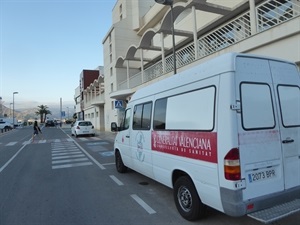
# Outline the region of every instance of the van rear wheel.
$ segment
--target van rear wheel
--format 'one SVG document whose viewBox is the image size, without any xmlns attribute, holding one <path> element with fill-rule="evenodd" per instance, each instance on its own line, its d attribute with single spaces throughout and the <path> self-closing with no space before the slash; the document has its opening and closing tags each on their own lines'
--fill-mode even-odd
<svg viewBox="0 0 300 225">
<path fill-rule="evenodd" d="M 176 206 L 181 216 L 187 220 L 191 221 L 196 220 L 201 218 L 205 215 L 205 211 L 206 207 L 205 206 L 201 201 L 198 195 L 194 185 L 190 178 L 186 176 L 185 176 L 178 178 L 174 186 L 174 191 L 173 193 Z"/>
<path fill-rule="evenodd" d="M 122 159 L 121 155 L 119 151 L 116 151 L 115 156 L 115 160 L 116 168 L 119 173 L 125 173 L 127 171 L 127 167 L 124 164 L 122 160 Z"/>
</svg>

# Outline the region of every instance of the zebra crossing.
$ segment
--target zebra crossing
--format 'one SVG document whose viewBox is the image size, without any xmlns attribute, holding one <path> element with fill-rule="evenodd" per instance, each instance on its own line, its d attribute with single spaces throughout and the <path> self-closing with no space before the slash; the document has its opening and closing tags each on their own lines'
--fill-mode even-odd
<svg viewBox="0 0 300 225">
<path fill-rule="evenodd" d="M 79 148 L 75 143 L 74 141 L 70 142 L 52 142 L 51 145 L 52 166 L 52 170 L 68 168 L 72 167 L 87 166 L 93 165 L 93 164 L 90 160 Z"/>
<path fill-rule="evenodd" d="M 90 142 L 104 140 L 99 137 L 89 137 L 87 138 L 83 137 L 74 139 L 72 138 L 50 139 L 38 139 L 33 141 L 31 140 L 20 142 L 16 141 L 7 143 L 1 143 L 0 141 L 0 146 L 13 146 L 19 144 L 25 145 L 34 144 L 41 144 L 50 143 L 51 147 L 50 146 L 51 152 L 51 166 L 52 170 L 65 169 L 63 168 L 79 167 L 95 165 L 99 166 L 102 170 L 102 166 L 96 162 L 92 160 L 88 153 L 83 150 L 76 142 Z"/>
<path fill-rule="evenodd" d="M 0 143 L 0 145 L 7 146 L 13 146 L 19 143 L 21 143 L 21 145 L 34 144 L 54 143 L 71 142 L 75 141 L 73 140 L 75 139 L 69 138 L 64 138 L 62 139 L 47 139 L 33 140 L 35 141 L 30 140 L 22 142 L 16 142 L 18 141 L 11 142 L 4 144 L 5 143 Z M 77 141 L 81 142 L 92 141 L 97 141 L 102 140 L 101 138 L 97 137 L 90 137 L 88 138 L 82 137 L 75 140 Z"/>
</svg>

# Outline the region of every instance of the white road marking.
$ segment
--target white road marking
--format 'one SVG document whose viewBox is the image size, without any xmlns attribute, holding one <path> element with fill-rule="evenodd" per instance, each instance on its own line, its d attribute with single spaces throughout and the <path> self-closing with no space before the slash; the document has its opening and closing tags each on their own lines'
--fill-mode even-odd
<svg viewBox="0 0 300 225">
<path fill-rule="evenodd" d="M 56 156 L 69 155 L 81 153 L 81 151 L 77 150 L 79 151 L 69 151 L 65 153 L 53 153 L 52 156 Z"/>
<path fill-rule="evenodd" d="M 113 175 L 110 175 L 110 178 L 116 183 L 120 186 L 124 185 L 120 180 Z"/>
<path fill-rule="evenodd" d="M 150 214 L 154 214 L 157 212 L 154 210 L 140 198 L 135 194 L 132 194 L 131 197 L 142 207 Z"/>
<path fill-rule="evenodd" d="M 82 154 L 78 154 L 76 155 L 70 155 L 62 156 L 52 157 L 52 160 L 60 159 L 75 158 L 79 157 L 83 157 L 86 155 Z"/>
<path fill-rule="evenodd" d="M 96 140 L 103 140 L 101 138 L 97 137 L 91 137 L 91 139 Z"/>
<path fill-rule="evenodd" d="M 82 162 L 80 163 L 76 163 L 68 164 L 58 165 L 52 166 L 52 169 L 57 169 L 68 168 L 75 167 L 84 166 L 93 165 L 93 163 L 91 162 Z"/>
<path fill-rule="evenodd" d="M 89 157 L 100 169 L 105 170 L 106 168 L 102 165 L 95 159 L 84 149 L 76 142 L 73 142 Z"/>
<path fill-rule="evenodd" d="M 61 160 L 56 160 L 52 161 L 52 164 L 67 163 L 77 162 L 84 161 L 88 161 L 88 158 L 84 157 L 86 158 L 71 159 Z"/>
<path fill-rule="evenodd" d="M 24 145 L 17 151 L 19 152 L 15 152 L 17 153 L 11 158 L 10 159 L 10 160 L 5 163 L 0 169 L 0 173 L 9 165 L 11 161 L 13 161 L 14 158 L 24 149 L 26 145 Z"/>
<path fill-rule="evenodd" d="M 52 150 L 64 150 L 66 148 L 64 147 L 54 147 L 56 148 L 52 148 Z"/>
<path fill-rule="evenodd" d="M 9 142 L 9 143 L 5 145 L 7 146 L 12 146 L 16 144 L 18 142 Z"/>
<path fill-rule="evenodd" d="M 111 165 L 115 165 L 115 163 L 106 163 L 101 165 L 104 165 L 102 166 Z"/>
<path fill-rule="evenodd" d="M 69 149 L 55 150 L 52 151 L 52 153 L 56 153 L 69 152 L 79 151 L 80 150 L 76 147 L 77 148 Z"/>
<path fill-rule="evenodd" d="M 89 139 L 88 138 L 84 138 L 80 137 L 80 141 L 88 141 Z"/>
</svg>

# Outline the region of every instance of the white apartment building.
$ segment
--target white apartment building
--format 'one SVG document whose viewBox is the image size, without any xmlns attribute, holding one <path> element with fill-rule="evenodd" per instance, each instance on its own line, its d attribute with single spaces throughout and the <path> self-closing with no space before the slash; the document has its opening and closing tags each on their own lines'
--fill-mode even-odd
<svg viewBox="0 0 300 225">
<path fill-rule="evenodd" d="M 296 62 L 300 66 L 300 0 L 294 0 L 182 0 L 174 0 L 172 7 L 158 4 L 153 0 L 138 1 L 134 0 L 117 0 L 113 10 L 113 24 L 103 40 L 104 70 L 105 77 L 104 82 L 104 113 L 103 117 L 105 130 L 109 131 L 111 122 L 119 122 L 125 107 L 131 96 L 136 90 L 149 84 L 173 75 L 174 73 L 172 24 L 174 25 L 175 53 L 177 73 L 181 71 L 219 55 L 229 52 L 240 52 L 257 54 L 281 58 Z"/>
</svg>

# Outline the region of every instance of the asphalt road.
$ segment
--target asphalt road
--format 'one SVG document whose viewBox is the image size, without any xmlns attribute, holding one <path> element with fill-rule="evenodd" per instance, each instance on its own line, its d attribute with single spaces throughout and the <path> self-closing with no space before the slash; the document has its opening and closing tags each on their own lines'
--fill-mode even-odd
<svg viewBox="0 0 300 225">
<path fill-rule="evenodd" d="M 189 224 L 214 225 L 260 225 L 261 223 L 246 216 L 239 218 L 230 217 L 212 209 L 208 209 L 207 216 L 202 220 L 191 222 L 184 220 L 177 212 L 172 195 L 172 190 L 152 180 L 133 171 L 129 171 L 124 174 L 119 174 L 115 169 L 113 151 L 113 134 L 102 132 L 93 137 L 84 137 L 76 138 L 71 136 L 69 128 L 43 128 L 43 139 L 35 138 L 34 143 L 30 141 L 32 133 L 32 127 L 23 127 L 0 135 L 0 225 L 115 225 L 123 224 L 164 225 L 185 225 Z M 297 224 L 300 219 L 300 212 L 289 217 L 273 223 L 277 225 Z"/>
</svg>

